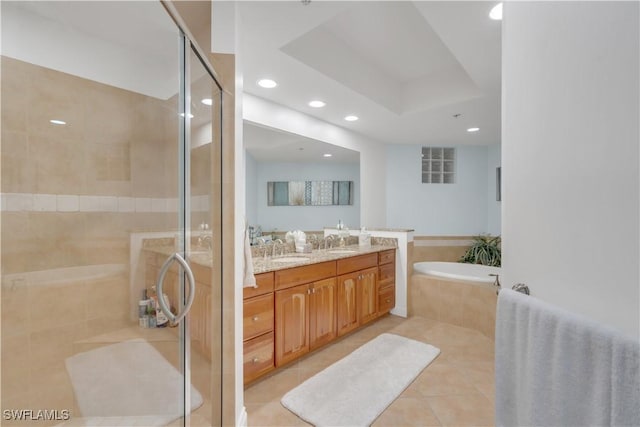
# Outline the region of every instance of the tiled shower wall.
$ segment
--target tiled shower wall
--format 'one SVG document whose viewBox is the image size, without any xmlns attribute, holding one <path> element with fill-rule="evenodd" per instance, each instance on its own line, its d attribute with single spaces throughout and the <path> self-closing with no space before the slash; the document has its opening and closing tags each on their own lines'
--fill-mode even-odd
<svg viewBox="0 0 640 427">
<path fill-rule="evenodd" d="M 160 231 L 176 229 L 177 147 L 175 142 L 178 124 L 175 98 L 159 100 L 12 59 L 1 57 L 2 103 L 1 189 L 2 193 L 1 263 L 2 273 L 2 408 L 68 408 L 73 399 L 64 371 L 64 359 L 74 353 L 73 343 L 128 325 L 129 280 L 126 271 L 129 261 L 129 233 L 133 231 Z M 96 280 L 72 279 L 54 284 L 29 285 L 28 272 L 94 265 L 125 264 L 125 272 Z M 209 199 L 203 199 L 209 184 L 208 178 L 197 189 L 194 206 L 205 219 Z M 194 155 L 208 159 L 209 144 L 194 150 Z M 205 159 L 193 162 L 196 172 L 209 170 Z M 50 119 L 65 119 L 67 126 L 51 125 Z"/>
</svg>

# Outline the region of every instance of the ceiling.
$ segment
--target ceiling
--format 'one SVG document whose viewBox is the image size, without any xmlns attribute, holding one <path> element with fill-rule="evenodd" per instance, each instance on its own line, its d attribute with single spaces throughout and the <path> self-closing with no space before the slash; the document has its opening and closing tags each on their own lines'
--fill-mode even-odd
<svg viewBox="0 0 640 427">
<path fill-rule="evenodd" d="M 277 162 L 314 163 L 346 163 L 359 164 L 359 156 L 358 152 L 286 132 L 264 127 L 245 121 L 243 127 L 243 136 L 245 147 L 251 154 L 254 159 L 260 162 Z M 332 154 L 325 158 L 324 154 Z"/>
<path fill-rule="evenodd" d="M 500 143 L 500 59 L 501 23 L 488 18 L 489 11 L 495 2 L 423 1 L 312 1 L 307 5 L 295 1 L 238 1 L 239 29 L 245 91 L 384 143 L 447 145 L 487 145 Z M 174 96 L 178 78 L 175 65 L 177 58 L 176 29 L 160 5 L 154 2 L 2 2 L 3 54 L 94 80 L 164 99 Z M 321 144 L 314 150 L 312 140 L 276 131 L 248 128 L 244 141 L 257 159 L 267 161 L 294 161 L 328 151 L 329 145 Z M 265 77 L 275 79 L 279 85 L 271 90 L 258 87 L 256 81 Z M 328 103 L 324 108 L 316 109 L 306 105 L 315 98 Z M 343 118 L 349 114 L 358 115 L 359 121 L 347 122 Z M 467 133 L 468 127 L 480 127 L 480 132 Z M 346 161 L 353 161 L 354 155 L 345 150 Z M 113 22 L 119 22 L 118 31 L 113 31 Z M 330 161 L 340 161 L 337 154 Z"/>
<path fill-rule="evenodd" d="M 497 2 L 472 1 L 468 2 L 447 1 L 335 2 L 313 0 L 307 6 L 298 1 L 273 2 L 269 1 L 239 2 L 241 49 L 245 91 L 385 143 L 455 145 L 490 145 L 500 143 L 501 23 L 488 18 L 489 11 Z M 279 84 L 275 89 L 263 89 L 255 83 L 262 78 L 271 78 Z M 326 107 L 318 109 L 309 107 L 308 102 L 315 99 L 326 102 Z M 359 121 L 347 122 L 343 118 L 350 114 L 358 116 Z M 480 127 L 478 132 L 470 133 L 465 130 L 471 127 Z"/>
</svg>

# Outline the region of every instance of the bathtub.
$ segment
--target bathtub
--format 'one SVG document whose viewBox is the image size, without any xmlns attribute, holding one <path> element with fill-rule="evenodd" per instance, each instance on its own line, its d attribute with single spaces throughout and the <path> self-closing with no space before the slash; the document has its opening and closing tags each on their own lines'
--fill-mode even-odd
<svg viewBox="0 0 640 427">
<path fill-rule="evenodd" d="M 453 262 L 419 262 L 414 264 L 414 273 L 459 280 L 471 282 L 488 283 L 495 283 L 495 278 L 489 274 L 501 274 L 501 268 L 476 264 L 461 263 Z"/>
<path fill-rule="evenodd" d="M 409 304 L 410 314 L 475 330 L 491 339 L 495 338 L 495 317 L 497 297 L 494 285 L 495 277 L 488 274 L 501 274 L 501 268 L 472 264 L 449 262 L 419 262 L 414 264 L 414 268 L 409 291 Z"/>
</svg>

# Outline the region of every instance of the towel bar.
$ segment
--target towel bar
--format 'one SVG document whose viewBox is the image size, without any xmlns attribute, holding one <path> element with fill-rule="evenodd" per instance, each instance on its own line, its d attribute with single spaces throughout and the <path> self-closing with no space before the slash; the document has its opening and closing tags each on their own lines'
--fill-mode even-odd
<svg viewBox="0 0 640 427">
<path fill-rule="evenodd" d="M 518 283 L 512 286 L 512 290 L 528 295 L 530 295 L 530 290 L 528 286 L 523 283 Z M 496 295 L 498 295 L 501 289 L 501 285 L 499 279 L 499 275 L 495 274 L 490 274 L 490 276 L 495 276 L 495 280 L 494 285 L 496 288 Z"/>
</svg>

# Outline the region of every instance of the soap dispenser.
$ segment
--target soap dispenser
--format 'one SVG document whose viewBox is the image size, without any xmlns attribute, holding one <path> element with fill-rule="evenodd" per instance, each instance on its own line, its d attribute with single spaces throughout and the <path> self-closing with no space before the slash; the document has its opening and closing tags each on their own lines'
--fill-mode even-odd
<svg viewBox="0 0 640 427">
<path fill-rule="evenodd" d="M 370 248 L 371 246 L 371 237 L 370 233 L 366 231 L 366 230 L 365 226 L 361 227 L 360 233 L 358 239 L 359 247 L 364 249 L 365 248 Z"/>
</svg>

